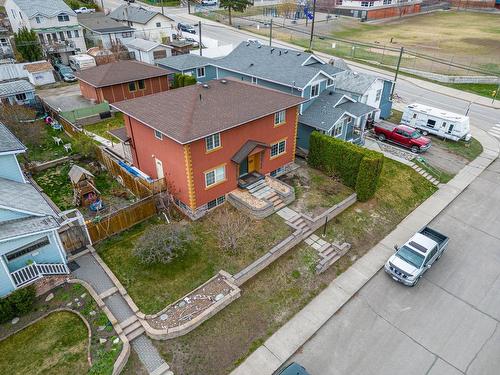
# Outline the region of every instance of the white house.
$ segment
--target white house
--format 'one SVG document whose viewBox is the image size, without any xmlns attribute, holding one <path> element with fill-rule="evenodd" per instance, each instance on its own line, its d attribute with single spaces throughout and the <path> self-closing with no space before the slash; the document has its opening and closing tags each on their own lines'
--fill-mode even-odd
<svg viewBox="0 0 500 375">
<path fill-rule="evenodd" d="M 68 57 L 73 54 L 86 51 L 86 46 L 81 27 L 78 22 L 76 13 L 62 0 L 6 0 L 5 6 L 13 31 L 17 32 L 25 26 L 28 30 L 34 30 L 37 34 L 44 50 L 47 55 L 52 55 L 67 64 Z"/>
<path fill-rule="evenodd" d="M 78 20 L 83 29 L 89 48 L 95 46 L 110 50 L 114 45 L 119 44 L 125 45 L 134 39 L 135 30 L 131 26 L 124 25 L 102 13 L 91 13 L 89 14 L 82 14 L 78 16 Z"/>
<path fill-rule="evenodd" d="M 175 22 L 172 18 L 165 16 L 158 12 L 153 11 L 137 6 L 126 4 L 124 4 L 112 11 L 108 16 L 124 25 L 132 27 L 136 30 L 135 37 L 163 43 L 165 38 L 171 34 L 171 30 L 175 28 Z"/>
<path fill-rule="evenodd" d="M 139 61 L 151 64 L 155 64 L 155 60 L 172 56 L 171 47 L 153 41 L 137 38 L 126 44 L 126 46 L 129 51 L 136 60 Z"/>
</svg>

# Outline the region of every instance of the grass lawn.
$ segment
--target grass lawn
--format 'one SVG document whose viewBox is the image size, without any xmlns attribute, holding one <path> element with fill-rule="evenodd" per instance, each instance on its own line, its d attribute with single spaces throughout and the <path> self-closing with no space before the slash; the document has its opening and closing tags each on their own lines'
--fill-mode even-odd
<svg viewBox="0 0 500 375">
<path fill-rule="evenodd" d="M 442 84 L 456 89 L 481 95 L 487 97 L 491 98 L 493 101 L 493 93 L 498 89 L 498 85 L 494 84 L 480 84 L 466 83 L 464 84 L 455 83 L 451 84 Z M 496 98 L 500 99 L 500 93 L 498 93 Z"/>
<path fill-rule="evenodd" d="M 119 128 L 124 127 L 123 114 L 121 113 L 116 113 L 114 117 L 106 119 L 97 123 L 85 126 L 85 130 L 96 134 L 112 141 L 117 142 L 117 139 L 109 134 L 107 130 L 111 130 Z"/>
<path fill-rule="evenodd" d="M 51 127 L 40 122 L 43 129 L 40 136 L 41 141 L 38 146 L 28 146 L 27 156 L 30 161 L 40 162 L 44 162 L 56 159 L 73 154 L 77 151 L 73 150 L 68 153 L 64 149 L 63 144 L 71 143 L 72 139 L 63 132 L 52 129 Z M 57 137 L 62 139 L 61 145 L 57 145 L 54 141 L 53 137 Z"/>
<path fill-rule="evenodd" d="M 391 116 L 385 120 L 396 124 L 400 124 L 403 113 L 404 112 L 394 109 L 392 109 L 391 112 Z"/>
<path fill-rule="evenodd" d="M 152 5 L 157 6 L 161 6 L 161 5 L 169 7 L 176 7 L 180 5 L 180 0 L 142 0 L 138 1 L 141 2 Z"/>
<path fill-rule="evenodd" d="M 18 375 L 48 374 L 52 375 L 63 374 L 85 374 L 89 369 L 87 358 L 88 330 L 84 323 L 77 315 L 67 312 L 56 312 L 16 334 L 0 342 L 0 374 Z"/>
<path fill-rule="evenodd" d="M 323 274 L 317 276 L 314 269 L 316 258 L 316 252 L 303 243 L 279 259 L 243 286 L 241 297 L 189 334 L 166 342 L 155 341 L 155 344 L 171 366 L 176 375 L 189 375 L 193 374 L 216 375 L 228 373 L 267 338 L 302 308 L 338 275 L 351 265 L 354 260 L 365 253 L 374 245 L 397 226 L 402 219 L 434 192 L 436 188 L 410 168 L 386 158 L 382 173 L 380 187 L 374 198 L 367 202 L 357 203 L 337 217 L 328 227 L 328 233 L 331 241 L 343 239 L 351 242 L 353 246 L 349 253 Z M 134 368 L 128 368 L 126 374 L 134 374 Z"/>
<path fill-rule="evenodd" d="M 234 255 L 224 252 L 218 247 L 218 243 L 206 217 L 195 222 L 188 223 L 192 229 L 193 239 L 189 244 L 185 255 L 169 264 L 147 265 L 142 264 L 133 254 L 134 243 L 139 239 L 146 226 L 159 223 L 159 219 L 155 218 L 135 226 L 131 229 L 98 244 L 96 248 L 102 258 L 120 280 L 141 310 L 147 314 L 157 312 L 195 288 L 213 276 L 222 269 L 231 273 L 235 273 L 243 268 L 263 254 L 282 239 L 292 232 L 280 217 L 274 215 L 262 221 L 252 220 L 250 225 L 251 229 L 243 239 Z"/>
<path fill-rule="evenodd" d="M 421 161 L 417 159 L 413 160 L 413 162 L 442 183 L 446 183 L 450 181 L 455 175 L 446 171 L 445 171 L 433 166 L 431 166 L 427 163 Z"/>
<path fill-rule="evenodd" d="M 457 142 L 449 140 L 444 140 L 433 136 L 432 141 L 434 143 L 440 145 L 446 148 L 451 152 L 457 155 L 463 156 L 465 158 L 470 161 L 474 160 L 478 156 L 483 152 L 483 148 L 480 142 L 473 137 L 468 145 L 462 141 Z"/>
</svg>

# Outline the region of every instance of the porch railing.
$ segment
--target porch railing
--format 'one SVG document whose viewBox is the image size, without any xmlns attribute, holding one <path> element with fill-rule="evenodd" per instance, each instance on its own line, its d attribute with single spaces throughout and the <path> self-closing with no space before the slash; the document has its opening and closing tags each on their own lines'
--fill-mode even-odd
<svg viewBox="0 0 500 375">
<path fill-rule="evenodd" d="M 41 264 L 33 263 L 11 273 L 11 276 L 14 282 L 16 288 L 23 286 L 35 281 L 43 276 L 50 275 L 69 274 L 69 268 L 64 264 L 53 263 L 47 264 Z"/>
</svg>

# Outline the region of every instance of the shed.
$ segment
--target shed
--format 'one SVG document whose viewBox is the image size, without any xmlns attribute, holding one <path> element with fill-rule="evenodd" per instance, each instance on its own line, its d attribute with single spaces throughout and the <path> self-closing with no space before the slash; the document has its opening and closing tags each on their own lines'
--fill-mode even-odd
<svg viewBox="0 0 500 375">
<path fill-rule="evenodd" d="M 35 89 L 32 84 L 25 80 L 17 80 L 13 81 L 0 83 L 0 101 L 7 104 L 16 105 L 14 104 L 21 105 L 28 104 L 35 99 Z"/>
<path fill-rule="evenodd" d="M 88 206 L 98 200 L 100 192 L 98 190 L 95 186 L 94 179 L 94 175 L 90 172 L 84 168 L 77 165 L 73 165 L 70 170 L 68 174 L 69 177 L 73 186 L 74 194 L 73 198 L 73 202 L 75 206 Z"/>
</svg>

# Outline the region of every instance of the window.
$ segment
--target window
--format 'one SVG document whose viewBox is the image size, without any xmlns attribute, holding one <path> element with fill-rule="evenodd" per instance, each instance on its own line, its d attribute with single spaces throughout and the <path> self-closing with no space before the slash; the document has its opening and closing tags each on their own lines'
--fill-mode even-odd
<svg viewBox="0 0 500 375">
<path fill-rule="evenodd" d="M 40 17 L 35 17 L 36 23 L 39 24 L 41 23 L 41 21 Z"/>
<path fill-rule="evenodd" d="M 156 138 L 160 140 L 164 139 L 163 138 L 163 134 L 160 131 L 156 130 L 154 130 L 154 134 L 155 138 Z"/>
<path fill-rule="evenodd" d="M 154 59 L 158 59 L 167 57 L 167 51 L 165 50 L 156 50 L 158 51 L 153 51 L 153 57 Z"/>
<path fill-rule="evenodd" d="M 139 90 L 144 90 L 145 88 L 145 80 L 139 80 L 138 82 L 138 86 Z"/>
<path fill-rule="evenodd" d="M 0 46 L 4 47 L 8 47 L 9 45 L 9 44 L 6 38 L 0 38 Z M 41 35 L 40 33 L 39 35 Z"/>
<path fill-rule="evenodd" d="M 286 168 L 283 166 L 280 167 L 270 172 L 271 177 L 277 177 L 281 175 L 286 172 Z"/>
<path fill-rule="evenodd" d="M 8 261 L 11 261 L 24 255 L 34 251 L 43 247 L 50 244 L 48 237 L 45 237 L 38 240 L 28 244 L 20 248 L 13 252 L 7 254 L 6 257 Z"/>
<path fill-rule="evenodd" d="M 79 31 L 77 30 L 73 30 L 74 36 L 74 38 L 78 38 L 79 36 Z"/>
<path fill-rule="evenodd" d="M 413 119 L 417 118 L 417 114 L 415 112 L 412 117 Z"/>
<path fill-rule="evenodd" d="M 317 97 L 319 94 L 319 90 L 320 86 L 319 83 L 314 85 L 311 88 L 311 98 Z"/>
<path fill-rule="evenodd" d="M 52 38 L 54 42 L 57 42 L 58 41 L 57 34 L 55 33 L 50 34 L 52 35 Z"/>
<path fill-rule="evenodd" d="M 372 1 L 369 2 L 369 7 L 373 7 L 374 6 L 374 2 Z"/>
<path fill-rule="evenodd" d="M 220 205 L 225 202 L 225 196 L 221 196 L 207 203 L 207 207 L 209 210 L 214 208 Z"/>
<path fill-rule="evenodd" d="M 16 100 L 21 101 L 23 101 L 27 99 L 26 94 L 27 93 L 19 93 L 21 94 L 16 94 L 15 96 Z"/>
<path fill-rule="evenodd" d="M 131 38 L 132 36 L 132 32 L 122 32 L 122 34 L 121 34 L 123 38 Z"/>
<path fill-rule="evenodd" d="M 64 32 L 59 32 L 59 37 L 61 41 L 64 41 L 66 39 L 65 36 Z"/>
<path fill-rule="evenodd" d="M 221 147 L 220 137 L 220 133 L 216 133 L 205 138 L 206 148 L 206 152 L 211 151 Z"/>
<path fill-rule="evenodd" d="M 337 5 L 341 6 L 342 5 L 342 1 L 344 0 L 337 0 L 336 2 L 336 6 Z"/>
<path fill-rule="evenodd" d="M 11 9 L 11 13 L 12 13 L 14 20 L 16 17 L 15 13 L 13 9 Z"/>
<path fill-rule="evenodd" d="M 285 110 L 281 110 L 283 111 L 276 112 L 274 116 L 274 124 L 275 126 L 278 125 L 285 123 L 286 113 L 286 111 Z"/>
<path fill-rule="evenodd" d="M 366 1 L 362 1 L 361 4 L 362 7 L 368 7 L 369 5 L 370 4 Z"/>
<path fill-rule="evenodd" d="M 377 89 L 375 101 L 378 102 L 380 100 L 382 92 L 382 89 L 379 89 L 378 91 Z"/>
<path fill-rule="evenodd" d="M 426 125 L 431 128 L 434 128 L 436 124 L 436 121 L 434 120 L 428 119 L 427 123 Z"/>
<path fill-rule="evenodd" d="M 206 187 L 209 187 L 213 185 L 221 182 L 225 180 L 225 166 L 223 165 L 205 173 L 205 179 Z"/>
<path fill-rule="evenodd" d="M 392 4 L 392 0 L 383 0 L 383 4 L 385 5 L 389 5 Z"/>
<path fill-rule="evenodd" d="M 285 153 L 286 149 L 286 140 L 283 140 L 271 145 L 271 158 L 274 158 L 280 155 Z"/>
<path fill-rule="evenodd" d="M 161 22 L 157 22 L 156 25 L 156 27 L 160 28 L 161 26 Z"/>
<path fill-rule="evenodd" d="M 253 84 L 257 84 L 257 78 L 255 77 L 251 77 L 251 81 Z"/>
<path fill-rule="evenodd" d="M 454 126 L 454 124 L 450 124 L 450 125 L 447 131 L 448 134 L 451 134 L 453 130 Z"/>
<path fill-rule="evenodd" d="M 69 16 L 65 14 L 62 14 L 58 15 L 58 21 L 61 22 L 68 22 L 69 20 Z"/>
<path fill-rule="evenodd" d="M 327 81 L 327 87 L 329 87 L 333 85 L 334 84 L 334 80 L 329 78 Z"/>
<path fill-rule="evenodd" d="M 133 92 L 136 91 L 136 83 L 134 82 L 129 82 L 128 84 L 128 88 L 129 92 Z"/>
<path fill-rule="evenodd" d="M 70 30 L 66 31 L 66 33 L 68 38 L 72 38 L 72 34 Z"/>
<path fill-rule="evenodd" d="M 344 122 L 343 120 L 342 122 L 336 125 L 335 126 L 332 133 L 332 136 L 337 137 L 341 136 L 342 134 Z"/>
<path fill-rule="evenodd" d="M 205 67 L 201 67 L 197 68 L 197 77 L 200 78 L 205 77 Z"/>
</svg>

